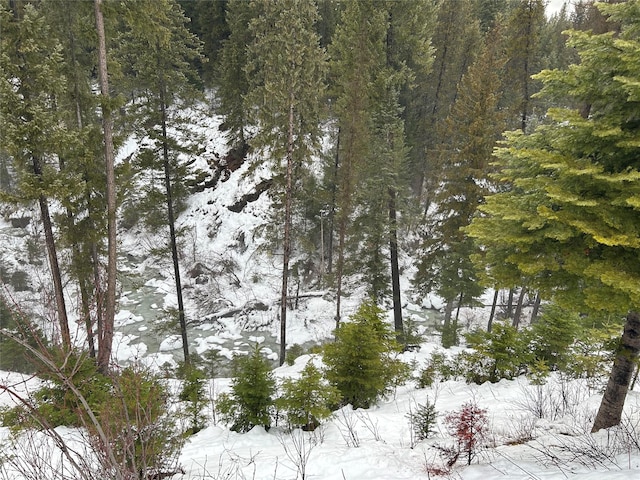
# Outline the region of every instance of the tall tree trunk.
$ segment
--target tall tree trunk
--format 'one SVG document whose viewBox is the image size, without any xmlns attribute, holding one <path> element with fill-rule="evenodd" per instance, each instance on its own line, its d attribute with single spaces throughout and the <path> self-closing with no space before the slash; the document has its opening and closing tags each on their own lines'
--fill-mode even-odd
<svg viewBox="0 0 640 480">
<path fill-rule="evenodd" d="M 287 310 L 287 296 L 289 269 L 289 264 L 291 249 L 292 199 L 293 191 L 293 160 L 294 134 L 294 101 L 293 94 L 291 94 L 289 108 L 289 125 L 287 146 L 285 196 L 285 216 L 283 250 L 283 261 L 282 282 L 281 301 L 280 324 L 280 347 L 279 364 L 283 365 L 285 360 L 286 350 L 286 332 Z"/>
<path fill-rule="evenodd" d="M 175 216 L 172 196 L 171 173 L 171 169 L 168 146 L 166 100 L 164 81 L 162 77 L 162 71 L 158 62 L 159 75 L 161 76 L 159 96 L 160 102 L 162 145 L 165 187 L 167 207 L 167 218 L 170 236 L 170 240 L 178 306 L 178 316 L 181 334 L 185 367 L 190 365 L 190 360 L 186 321 L 182 291 L 178 252 L 177 247 L 175 227 Z"/>
<path fill-rule="evenodd" d="M 523 306 L 524 299 L 527 293 L 527 287 L 522 287 L 519 295 L 513 320 L 512 325 L 514 327 L 518 330 L 522 314 Z"/>
<path fill-rule="evenodd" d="M 337 188 L 339 161 L 340 140 L 341 136 L 340 129 L 338 128 L 336 143 L 336 153 L 334 158 L 333 173 L 333 177 L 331 189 L 331 201 L 329 217 L 329 229 L 327 254 L 328 260 L 327 273 L 333 273 L 333 259 L 334 239 L 335 219 L 337 195 Z"/>
<path fill-rule="evenodd" d="M 101 372 L 107 373 L 111 357 L 114 329 L 116 297 L 116 209 L 115 174 L 114 166 L 115 162 L 112 127 L 111 108 L 108 104 L 110 99 L 108 79 L 106 42 L 103 15 L 101 10 L 102 0 L 94 0 L 94 5 L 97 35 L 98 39 L 98 75 L 102 101 L 101 107 L 105 154 L 107 217 L 108 242 L 107 249 L 107 287 L 105 299 L 105 313 L 102 319 L 103 323 L 100 329 L 98 358 L 97 363 Z"/>
<path fill-rule="evenodd" d="M 45 237 L 45 241 L 54 287 L 54 292 L 58 322 L 59 325 L 63 348 L 67 352 L 71 350 L 71 341 L 65 300 L 61 275 L 55 243 L 47 198 L 40 194 L 39 203 Z M 42 175 L 40 163 L 38 159 L 34 157 L 33 160 L 34 173 L 38 176 Z"/>
<path fill-rule="evenodd" d="M 532 324 L 536 323 L 540 308 L 541 302 L 541 297 L 539 292 L 537 292 L 535 298 L 533 307 L 531 315 L 530 324 Z"/>
<path fill-rule="evenodd" d="M 514 318 L 513 317 L 513 304 L 514 292 L 514 288 L 510 288 L 508 293 L 508 297 L 506 313 L 506 317 L 510 319 Z"/>
<path fill-rule="evenodd" d="M 398 254 L 397 227 L 396 196 L 396 192 L 394 188 L 388 188 L 389 197 L 390 247 L 391 275 L 394 318 L 394 325 L 396 336 L 402 336 L 403 332 L 403 324 L 401 299 L 399 273 Z"/>
<path fill-rule="evenodd" d="M 497 287 L 494 292 L 493 301 L 492 300 L 491 310 L 487 326 L 487 332 L 491 334 L 493 321 L 494 320 L 497 303 L 499 296 L 499 290 Z"/>
<path fill-rule="evenodd" d="M 640 352 L 640 312 L 632 311 L 627 314 L 624 330 L 618 347 L 611 372 L 605 392 L 591 431 L 593 433 L 620 424 L 625 400 L 637 358 Z"/>
</svg>

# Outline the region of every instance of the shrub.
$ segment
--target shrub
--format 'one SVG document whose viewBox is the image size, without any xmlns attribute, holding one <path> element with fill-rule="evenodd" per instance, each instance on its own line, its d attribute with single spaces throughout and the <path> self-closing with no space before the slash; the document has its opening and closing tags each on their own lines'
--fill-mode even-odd
<svg viewBox="0 0 640 480">
<path fill-rule="evenodd" d="M 491 361 L 482 367 L 486 369 L 486 380 L 496 382 L 503 378 L 511 379 L 519 375 L 530 361 L 531 357 L 526 344 L 515 328 L 505 322 L 496 322 L 491 332 L 479 331 L 468 334 L 466 338 L 468 345 L 476 350 L 480 357 L 485 357 Z"/>
<path fill-rule="evenodd" d="M 300 356 L 304 353 L 304 349 L 301 345 L 297 344 L 294 344 L 287 350 L 286 355 L 286 363 L 290 366 L 294 364 L 296 358 Z"/>
<path fill-rule="evenodd" d="M 100 427 L 109 439 L 110 447 L 121 469 L 129 475 L 123 478 L 151 478 L 164 472 L 175 471 L 176 456 L 183 444 L 183 437 L 176 427 L 173 412 L 169 411 L 170 399 L 166 388 L 154 374 L 147 369 L 133 366 L 126 368 L 112 377 L 112 391 L 108 400 L 101 404 L 98 411 Z M 103 456 L 102 462 L 108 465 L 107 450 L 94 424 L 87 422 L 92 444 L 99 456 Z"/>
<path fill-rule="evenodd" d="M 41 364 L 37 364 L 39 371 L 38 375 L 44 381 L 43 386 L 33 394 L 33 412 L 24 404 L 2 412 L 2 424 L 9 425 L 14 432 L 24 429 L 38 427 L 40 422 L 35 419 L 40 418 L 53 427 L 62 426 L 84 426 L 86 422 L 86 413 L 78 398 L 67 386 L 58 375 L 45 368 Z M 95 361 L 83 352 L 75 352 L 65 355 L 61 352 L 51 350 L 52 361 L 61 366 L 61 374 L 75 385 L 93 411 L 100 411 L 101 406 L 111 399 L 112 380 L 99 372 Z"/>
<path fill-rule="evenodd" d="M 300 427 L 304 430 L 312 431 L 324 420 L 330 417 L 332 413 L 331 408 L 339 403 L 341 398 L 338 389 L 323 379 L 321 371 L 310 361 L 302 371 L 299 380 L 285 379 L 282 385 L 283 394 L 277 401 L 278 408 L 285 412 L 289 425 L 293 428 Z"/>
<path fill-rule="evenodd" d="M 326 377 L 340 391 L 344 404 L 352 404 L 353 408 L 367 408 L 380 397 L 388 393 L 396 382 L 397 374 L 401 372 L 392 355 L 400 349 L 389 326 L 382 320 L 382 312 L 374 302 L 369 301 L 362 304 L 349 321 L 341 324 L 335 332 L 335 342 L 325 345 L 324 354 L 324 362 L 327 366 Z"/>
<path fill-rule="evenodd" d="M 271 424 L 271 412 L 274 406 L 275 382 L 270 364 L 262 355 L 260 346 L 256 345 L 253 351 L 247 356 L 235 356 L 232 365 L 233 380 L 231 386 L 231 394 L 221 394 L 218 400 L 218 409 L 225 421 L 231 424 L 231 430 L 239 432 L 247 432 L 255 426 L 260 425 L 268 429 Z"/>
<path fill-rule="evenodd" d="M 468 402 L 463 405 L 461 410 L 453 412 L 447 415 L 445 419 L 450 434 L 455 437 L 458 449 L 458 453 L 462 453 L 466 454 L 467 460 L 467 465 L 470 465 L 473 458 L 476 454 L 477 448 L 482 441 L 488 426 L 488 421 L 485 409 L 480 409 L 474 402 Z"/>
<path fill-rule="evenodd" d="M 552 370 L 563 369 L 568 361 L 569 348 L 573 343 L 578 333 L 580 320 L 578 315 L 567 311 L 555 305 L 548 305 L 537 322 L 533 324 L 525 336 L 526 342 L 536 360 L 542 361 Z"/>
</svg>

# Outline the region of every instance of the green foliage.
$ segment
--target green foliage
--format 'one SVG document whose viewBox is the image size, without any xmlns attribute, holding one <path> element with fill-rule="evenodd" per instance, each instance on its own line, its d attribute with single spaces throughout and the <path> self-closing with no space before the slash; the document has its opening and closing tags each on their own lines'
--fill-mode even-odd
<svg viewBox="0 0 640 480">
<path fill-rule="evenodd" d="M 491 333 L 480 330 L 467 335 L 467 344 L 477 352 L 471 358 L 471 364 L 481 368 L 477 371 L 478 377 L 473 382 L 480 383 L 485 380 L 496 382 L 503 378 L 511 379 L 523 372 L 523 367 L 529 362 L 530 356 L 528 349 L 516 328 L 504 322 L 496 322 Z"/>
<path fill-rule="evenodd" d="M 475 217 L 468 231 L 485 248 L 476 259 L 495 284 L 513 282 L 514 276 L 564 307 L 582 312 L 601 311 L 622 315 L 640 303 L 639 224 L 640 173 L 637 158 L 637 139 L 639 123 L 635 120 L 638 106 L 637 81 L 640 75 L 637 7 L 634 2 L 601 6 L 622 22 L 617 35 L 571 31 L 569 43 L 580 54 L 581 62 L 564 70 L 546 70 L 535 76 L 545 84 L 540 95 L 559 104 L 589 106 L 581 112 L 574 108 L 550 108 L 547 115 L 548 124 L 538 126 L 532 134 L 509 133 L 503 146 L 495 152 L 500 173 L 493 178 L 501 185 L 479 208 L 484 213 Z"/>
<path fill-rule="evenodd" d="M 3 414 L 3 423 L 16 431 L 28 428 L 39 428 L 38 418 L 42 419 L 52 426 L 84 426 L 87 420 L 86 413 L 77 397 L 57 375 L 44 368 L 37 363 L 38 373 L 44 382 L 43 386 L 34 393 L 34 413 L 23 406 L 14 407 Z M 112 383 L 109 378 L 99 373 L 94 359 L 81 352 L 73 353 L 67 356 L 58 351 L 52 351 L 56 363 L 62 365 L 62 372 L 78 389 L 85 398 L 91 409 L 95 411 L 100 411 L 102 405 L 110 400 Z"/>
<path fill-rule="evenodd" d="M 418 328 L 415 322 L 412 318 L 407 318 L 403 323 L 403 331 L 399 338 L 399 342 L 406 347 L 409 346 L 418 346 L 424 342 L 424 336 L 418 332 Z"/>
<path fill-rule="evenodd" d="M 544 312 L 525 334 L 529 349 L 536 360 L 544 363 L 551 370 L 563 369 L 569 359 L 570 352 L 569 348 L 574 342 L 579 331 L 580 319 L 577 314 L 567 311 L 556 305 L 549 305 L 544 307 Z"/>
<path fill-rule="evenodd" d="M 591 382 L 599 383 L 606 374 L 606 372 L 614 356 L 615 351 L 619 341 L 618 337 L 620 330 L 620 325 L 611 324 L 600 328 L 591 328 L 583 329 L 577 337 L 574 343 L 570 346 L 566 363 L 563 371 L 573 378 L 585 378 Z"/>
<path fill-rule="evenodd" d="M 276 386 L 271 367 L 267 359 L 262 356 L 260 348 L 257 344 L 253 351 L 247 356 L 237 356 L 233 359 L 231 393 L 220 395 L 217 404 L 223 420 L 231 424 L 231 430 L 239 432 L 246 432 L 259 425 L 269 429 L 271 422 L 271 415 L 274 404 L 274 398 Z"/>
<path fill-rule="evenodd" d="M 205 386 L 206 378 L 203 370 L 193 366 L 189 366 L 184 373 L 182 380 L 182 389 L 179 395 L 181 401 L 186 402 L 185 413 L 189 423 L 188 434 L 194 434 L 203 429 L 206 425 L 206 418 L 203 413 L 203 409 L 207 402 L 207 397 L 205 391 Z"/>
<path fill-rule="evenodd" d="M 68 354 L 52 352 L 50 359 L 60 368 L 57 373 L 43 367 L 38 375 L 44 380 L 43 386 L 33 396 L 33 403 L 16 407 L 2 412 L 2 423 L 10 427 L 14 436 L 25 430 L 54 427 L 62 425 L 87 428 L 89 435 L 89 441 L 101 464 L 112 466 L 112 462 L 106 451 L 111 450 L 122 471 L 131 476 L 126 478 L 144 478 L 171 465 L 182 445 L 183 439 L 174 422 L 174 412 L 169 412 L 169 396 L 165 387 L 156 376 L 146 369 L 134 366 L 125 368 L 108 376 L 99 373 L 95 360 L 80 352 Z M 73 385 L 80 394 L 74 393 L 69 384 Z M 86 400 L 86 406 L 81 400 Z"/>
<path fill-rule="evenodd" d="M 326 345 L 324 351 L 324 362 L 327 366 L 326 377 L 340 391 L 344 404 L 350 403 L 355 408 L 367 408 L 382 396 L 390 392 L 394 385 L 408 377 L 407 369 L 392 355 L 399 351 L 399 347 L 389 326 L 383 321 L 381 309 L 374 303 L 370 301 L 362 304 L 348 322 L 341 323 L 335 333 L 336 337 L 335 342 Z"/>
<path fill-rule="evenodd" d="M 24 315 L 18 312 L 7 303 L 3 295 L 0 295 L 0 328 L 20 337 L 24 341 L 28 344 L 34 347 L 38 345 L 47 345 L 47 340 L 39 329 L 34 325 L 30 323 Z M 24 347 L 12 339 L 0 333 L 0 370 L 11 371 L 25 373 L 34 373 L 35 369 L 35 365 L 27 351 Z"/>
<path fill-rule="evenodd" d="M 96 411 L 99 415 L 100 424 L 111 444 L 117 461 L 132 475 L 136 475 L 140 478 L 147 478 L 153 473 L 170 470 L 176 456 L 183 444 L 183 438 L 174 421 L 174 414 L 169 411 L 170 399 L 167 390 L 158 377 L 145 368 L 132 366 L 124 369 L 118 374 L 113 376 L 110 394 Z M 93 441 L 99 445 L 100 437 L 93 424 L 87 422 Z"/>
<path fill-rule="evenodd" d="M 425 404 L 417 404 L 415 410 L 410 412 L 406 415 L 408 419 L 417 441 L 428 439 L 434 432 L 437 425 L 437 413 L 435 409 L 435 403 L 433 403 L 427 398 Z"/>
<path fill-rule="evenodd" d="M 301 345 L 297 344 L 293 344 L 287 351 L 286 359 L 286 363 L 290 366 L 294 364 L 295 360 L 295 359 L 304 354 L 304 349 Z"/>
<path fill-rule="evenodd" d="M 337 405 L 341 398 L 340 393 L 335 386 L 329 384 L 322 376 L 322 372 L 310 361 L 301 372 L 301 376 L 298 380 L 285 379 L 282 385 L 282 394 L 277 401 L 278 410 L 284 411 L 290 427 L 295 428 L 299 427 L 305 430 L 313 431 L 324 420 L 330 417 L 332 413 L 331 408 Z"/>
</svg>

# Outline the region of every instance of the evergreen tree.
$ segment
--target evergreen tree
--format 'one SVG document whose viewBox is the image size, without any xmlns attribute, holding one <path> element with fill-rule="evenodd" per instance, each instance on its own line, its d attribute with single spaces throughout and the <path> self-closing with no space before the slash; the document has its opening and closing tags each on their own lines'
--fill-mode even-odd
<svg viewBox="0 0 640 480">
<path fill-rule="evenodd" d="M 112 109 L 114 105 L 110 102 L 109 77 L 107 65 L 107 54 L 105 24 L 102 10 L 103 6 L 102 0 L 94 0 L 95 26 L 98 43 L 97 53 L 98 57 L 98 80 L 100 91 L 102 126 L 104 151 L 106 188 L 105 188 L 107 228 L 107 247 L 106 290 L 104 302 L 104 314 L 101 318 L 102 324 L 98 324 L 98 338 L 99 348 L 97 360 L 100 371 L 105 374 L 108 370 L 112 351 L 116 303 L 117 244 L 116 209 L 115 152 L 114 147 Z"/>
<path fill-rule="evenodd" d="M 261 16 L 253 19 L 250 24 L 254 40 L 249 49 L 249 61 L 247 69 L 253 83 L 246 100 L 255 116 L 254 123 L 259 129 L 252 143 L 258 150 L 268 151 L 281 183 L 275 188 L 282 193 L 284 210 L 278 217 L 283 228 L 282 235 L 283 264 L 280 315 L 280 364 L 284 363 L 286 348 L 286 327 L 289 268 L 293 247 L 292 236 L 293 204 L 300 172 L 309 163 L 311 154 L 318 146 L 320 110 L 324 87 L 323 82 L 325 64 L 324 57 L 314 25 L 317 20 L 316 4 L 310 0 L 255 0 L 251 3 L 262 12 Z"/>
<path fill-rule="evenodd" d="M 542 28 L 545 23 L 544 6 L 543 0 L 518 0 L 518 4 L 511 13 L 507 23 L 507 53 L 509 60 L 506 66 L 506 75 L 507 81 L 504 85 L 508 87 L 507 95 L 508 103 L 513 110 L 513 121 L 509 124 L 519 128 L 524 132 L 527 128 L 531 118 L 535 113 L 533 95 L 539 88 L 539 83 L 531 78 L 533 74 L 539 72 L 541 68 L 541 38 Z"/>
<path fill-rule="evenodd" d="M 378 2 L 364 1 L 354 1 L 348 3 L 342 15 L 342 20 L 336 31 L 330 51 L 331 65 L 332 95 L 336 97 L 335 113 L 338 124 L 338 140 L 335 165 L 330 173 L 335 191 L 331 220 L 337 231 L 338 241 L 335 277 L 336 287 L 336 323 L 340 322 L 348 235 L 351 229 L 353 211 L 356 205 L 354 196 L 363 175 L 362 171 L 371 155 L 372 129 L 372 102 L 374 81 L 384 60 L 384 53 L 381 49 L 386 31 L 386 18 L 385 11 L 379 8 Z M 376 290 L 375 282 L 370 278 L 372 290 Z"/>
<path fill-rule="evenodd" d="M 393 358 L 393 353 L 399 350 L 392 331 L 382 318 L 382 310 L 372 301 L 367 301 L 361 305 L 356 313 L 350 317 L 350 321 L 341 323 L 335 333 L 336 341 L 325 346 L 323 359 L 327 368 L 326 377 L 340 392 L 345 404 L 352 404 L 353 408 L 368 408 L 379 398 L 386 394 L 395 381 L 396 374 L 401 370 L 398 360 Z"/>
<path fill-rule="evenodd" d="M 50 209 L 51 200 L 75 195 L 74 186 L 80 183 L 79 179 L 71 177 L 66 178 L 60 170 L 58 162 L 65 152 L 68 145 L 78 141 L 73 131 L 67 129 L 60 111 L 56 105 L 59 98 L 64 96 L 66 84 L 63 67 L 62 47 L 49 33 L 49 27 L 41 11 L 33 4 L 18 5 L 13 3 L 13 11 L 1 9 L 2 51 L 0 58 L 0 120 L 3 133 L 0 147 L 12 156 L 19 178 L 19 187 L 17 193 L 5 199 L 22 202 L 37 202 L 39 206 L 50 270 L 52 276 L 57 319 L 63 348 L 67 351 L 71 349 L 71 338 L 63 286 L 63 280 Z"/>
<path fill-rule="evenodd" d="M 480 40 L 479 22 L 474 18 L 473 2 L 469 0 L 440 2 L 432 42 L 435 53 L 433 67 L 425 82 L 419 85 L 415 93 L 417 100 L 407 113 L 408 117 L 407 124 L 410 129 L 408 133 L 411 150 L 411 169 L 414 173 L 413 186 L 415 194 L 424 199 L 424 212 L 428 211 L 433 200 L 432 196 L 437 189 L 437 174 L 439 167 L 437 163 L 438 126 L 446 118 L 458 92 L 458 84 L 466 70 L 474 59 Z"/>
<path fill-rule="evenodd" d="M 600 7 L 622 26 L 619 36 L 572 31 L 569 43 L 578 50 L 582 62 L 565 70 L 545 71 L 537 77 L 544 82 L 543 93 L 555 99 L 567 98 L 590 106 L 588 116 L 575 109 L 550 108 L 548 115 L 553 123 L 538 127 L 530 136 L 511 132 L 504 147 L 497 151 L 501 171 L 497 176 L 504 184 L 506 191 L 492 194 L 481 208 L 484 215 L 474 219 L 468 232 L 484 246 L 482 266 L 497 280 L 510 269 L 561 305 L 581 312 L 600 311 L 627 317 L 609 382 L 593 427 L 594 431 L 618 424 L 634 366 L 634 359 L 640 350 L 640 306 L 640 265 L 638 259 L 640 176 L 637 154 L 638 125 L 637 110 L 640 97 L 638 90 L 640 43 L 638 39 L 640 16 L 637 1 Z"/>
<path fill-rule="evenodd" d="M 226 12 L 226 21 L 229 31 L 229 36 L 222 41 L 221 48 L 215 68 L 215 84 L 217 88 L 217 98 L 219 102 L 217 109 L 225 118 L 221 128 L 228 133 L 228 141 L 231 146 L 242 151 L 246 148 L 247 141 L 246 132 L 249 122 L 247 110 L 244 99 L 249 90 L 249 80 L 246 70 L 248 59 L 248 47 L 253 40 L 253 35 L 249 25 L 250 21 L 257 16 L 258 4 L 244 0 L 228 0 Z"/>
<path fill-rule="evenodd" d="M 340 400 L 340 393 L 334 386 L 330 385 L 322 378 L 322 373 L 312 362 L 308 362 L 302 371 L 299 379 L 293 380 L 289 378 L 285 379 L 282 385 L 282 394 L 276 403 L 286 414 L 290 427 L 303 429 L 309 431 L 315 430 L 323 420 L 329 418 L 332 414 L 331 408 L 338 404 Z"/>
<path fill-rule="evenodd" d="M 138 1 L 131 6 L 123 42 L 125 47 L 116 53 L 127 59 L 131 77 L 135 85 L 132 113 L 141 129 L 138 134 L 145 139 L 145 146 L 137 154 L 139 182 L 144 195 L 151 199 L 164 198 L 165 209 L 158 215 L 154 209 L 149 213 L 153 217 L 164 218 L 164 223 L 169 229 L 169 244 L 172 259 L 178 307 L 178 318 L 183 345 L 184 362 L 190 363 L 185 312 L 181 285 L 176 226 L 176 219 L 180 202 L 186 194 L 185 184 L 188 179 L 188 164 L 194 162 L 187 157 L 197 151 L 199 136 L 189 128 L 189 110 L 200 97 L 199 92 L 193 88 L 192 67 L 194 60 L 200 58 L 199 42 L 185 27 L 186 20 L 177 4 L 171 0 Z M 163 180 L 160 186 L 153 180 L 158 177 Z"/>
<path fill-rule="evenodd" d="M 226 421 L 232 423 L 231 429 L 238 432 L 246 432 L 259 425 L 269 429 L 271 422 L 271 412 L 274 404 L 275 380 L 269 362 L 262 356 L 260 348 L 257 344 L 253 351 L 247 356 L 234 357 L 232 365 L 232 372 L 231 395 L 222 395 L 218 400 L 218 407 Z"/>
<path fill-rule="evenodd" d="M 443 346 L 448 347 L 457 343 L 457 325 L 452 320 L 453 302 L 458 302 L 458 309 L 463 305 L 472 305 L 483 292 L 477 273 L 469 257 L 474 248 L 472 240 L 461 229 L 469 224 L 484 196 L 491 191 L 491 183 L 488 178 L 493 149 L 506 125 L 504 114 L 499 110 L 503 87 L 503 71 L 506 58 L 502 46 L 501 29 L 498 25 L 486 37 L 483 49 L 460 83 L 460 92 L 445 122 L 441 133 L 439 189 L 434 198 L 437 206 L 422 229 L 423 239 L 417 272 L 414 278 L 414 286 L 421 292 L 436 292 L 446 303 L 443 337 Z"/>
<path fill-rule="evenodd" d="M 102 285 L 100 260 L 104 252 L 104 239 L 106 224 L 104 197 L 105 173 L 99 162 L 102 148 L 99 119 L 97 115 L 97 99 L 92 91 L 91 78 L 97 62 L 91 53 L 95 41 L 91 34 L 93 11 L 91 2 L 78 2 L 72 5 L 64 0 L 48 0 L 41 5 L 51 27 L 51 33 L 58 38 L 62 49 L 66 82 L 65 95 L 58 97 L 57 106 L 70 130 L 74 130 L 79 141 L 68 143 L 64 155 L 59 158 L 59 167 L 65 174 L 82 180 L 78 185 L 78 195 L 68 195 L 63 201 L 64 212 L 54 216 L 60 235 L 60 245 L 70 250 L 70 264 L 68 268 L 71 277 L 76 280 L 80 296 L 80 315 L 85 324 L 90 357 L 96 357 L 96 348 L 94 338 L 94 326 L 102 323 Z"/>
</svg>

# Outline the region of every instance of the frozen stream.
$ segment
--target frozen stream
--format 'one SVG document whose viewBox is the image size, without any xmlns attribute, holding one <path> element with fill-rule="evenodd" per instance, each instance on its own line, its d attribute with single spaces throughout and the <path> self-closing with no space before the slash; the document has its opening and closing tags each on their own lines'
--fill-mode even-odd
<svg viewBox="0 0 640 480">
<path fill-rule="evenodd" d="M 167 300 L 175 296 L 166 279 L 157 267 L 146 265 L 142 267 L 135 257 L 130 256 L 120 262 L 125 272 L 120 279 L 122 290 L 119 301 L 119 312 L 116 318 L 116 328 L 120 342 L 114 342 L 114 353 L 119 362 L 126 362 L 141 357 L 148 357 L 158 366 L 183 360 L 182 342 L 177 321 L 175 331 L 170 331 L 168 319 L 171 314 L 166 307 Z M 206 351 L 217 351 L 220 365 L 225 366 L 234 355 L 248 352 L 257 342 L 263 347 L 263 351 L 271 360 L 277 360 L 278 341 L 269 330 L 241 330 L 232 317 L 216 319 L 212 321 L 188 325 L 187 332 L 190 353 L 196 353 L 202 356 Z M 190 316 L 190 309 L 186 306 L 187 321 Z"/>
</svg>

